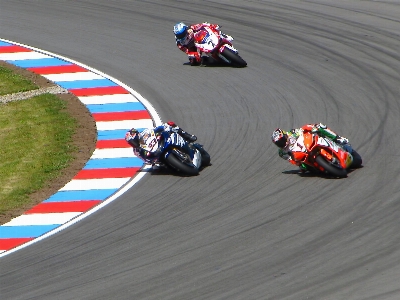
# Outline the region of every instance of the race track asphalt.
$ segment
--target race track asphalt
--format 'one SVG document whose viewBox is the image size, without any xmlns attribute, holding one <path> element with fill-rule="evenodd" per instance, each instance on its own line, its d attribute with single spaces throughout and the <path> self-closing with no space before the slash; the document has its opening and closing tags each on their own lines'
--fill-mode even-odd
<svg viewBox="0 0 400 300">
<path fill-rule="evenodd" d="M 395 1 L 348 1 L 326 0 L 302 1 L 281 0 L 259 1 L 228 0 L 214 1 L 164 1 L 92 0 L 70 1 L 57 0 L 15 1 L 0 0 L 0 25 L 2 38 L 44 49 L 83 63 L 116 78 L 131 87 L 152 103 L 163 120 L 172 120 L 189 132 L 197 135 L 212 156 L 212 165 L 194 178 L 149 174 L 116 201 L 70 227 L 33 245 L 0 259 L 0 298 L 9 300 L 34 299 L 46 300 L 61 299 L 192 299 L 293 299 L 356 300 L 363 299 L 396 300 L 400 298 L 399 199 L 400 161 L 398 153 L 400 54 L 400 5 Z M 292 166 L 278 157 L 276 148 L 270 141 L 270 134 L 277 127 L 289 129 L 310 122 L 323 122 L 349 139 L 364 159 L 364 167 L 339 180 L 299 176 Z M 222 25 L 222 30 L 235 38 L 234 44 L 248 63 L 248 68 L 213 67 L 197 68 L 186 65 L 186 56 L 175 47 L 172 31 L 173 24 L 181 20 L 189 23 L 208 21 Z"/>
</svg>

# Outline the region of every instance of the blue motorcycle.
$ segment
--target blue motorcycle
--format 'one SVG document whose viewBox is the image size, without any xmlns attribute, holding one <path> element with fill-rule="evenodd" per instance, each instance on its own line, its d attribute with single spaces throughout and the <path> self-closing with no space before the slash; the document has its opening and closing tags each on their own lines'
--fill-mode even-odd
<svg viewBox="0 0 400 300">
<path fill-rule="evenodd" d="M 158 142 L 158 151 L 160 154 L 155 162 L 161 166 L 166 166 L 171 168 L 180 173 L 190 176 L 198 175 L 201 168 L 210 165 L 210 155 L 204 150 L 203 146 L 197 143 L 190 143 L 177 133 L 169 131 L 164 131 L 159 133 L 157 138 Z"/>
</svg>

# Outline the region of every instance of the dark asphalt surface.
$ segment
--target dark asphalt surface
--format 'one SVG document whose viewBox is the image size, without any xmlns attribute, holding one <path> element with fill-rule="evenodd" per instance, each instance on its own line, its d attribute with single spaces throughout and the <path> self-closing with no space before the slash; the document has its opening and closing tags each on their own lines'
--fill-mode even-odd
<svg viewBox="0 0 400 300">
<path fill-rule="evenodd" d="M 212 156 L 212 165 L 195 178 L 149 174 L 122 197 L 86 219 L 47 239 L 0 259 L 0 299 L 5 300 L 38 299 L 42 300 L 93 299 L 200 300 L 278 299 L 355 300 L 363 299 L 400 300 L 400 211 L 400 157 L 396 151 L 399 147 L 400 5 L 397 1 L 341 1 L 335 0 L 291 1 L 273 0 L 171 1 L 86 0 L 82 1 L 0 0 L 0 37 L 50 51 L 74 59 L 115 77 L 135 89 L 153 104 L 163 120 L 171 120 L 198 137 Z M 270 134 L 277 127 L 289 129 L 309 122 L 323 122 L 349 139 L 364 159 L 364 167 L 341 180 L 298 176 L 292 166 L 278 157 L 276 147 L 270 143 Z M 234 44 L 248 63 L 248 68 L 213 67 L 197 68 L 186 65 L 186 56 L 175 47 L 172 26 L 180 19 L 189 23 L 207 21 L 220 24 L 225 32 L 235 38 Z"/>
</svg>

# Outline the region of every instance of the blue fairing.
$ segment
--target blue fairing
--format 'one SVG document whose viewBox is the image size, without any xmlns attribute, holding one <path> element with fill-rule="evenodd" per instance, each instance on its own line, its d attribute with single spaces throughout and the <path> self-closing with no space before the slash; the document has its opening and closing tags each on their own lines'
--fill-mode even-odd
<svg viewBox="0 0 400 300">
<path fill-rule="evenodd" d="M 164 144 L 162 148 L 162 153 L 164 153 L 164 157 L 167 158 L 174 148 L 178 148 L 189 154 L 191 159 L 193 159 L 194 155 L 194 151 L 190 148 L 187 142 L 178 134 L 174 132 L 167 132 L 165 131 L 161 133 L 164 141 Z"/>
</svg>

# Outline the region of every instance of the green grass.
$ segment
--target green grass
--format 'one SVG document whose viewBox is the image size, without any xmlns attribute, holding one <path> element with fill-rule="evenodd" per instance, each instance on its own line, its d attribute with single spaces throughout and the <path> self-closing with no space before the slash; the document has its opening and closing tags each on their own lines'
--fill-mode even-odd
<svg viewBox="0 0 400 300">
<path fill-rule="evenodd" d="M 4 95 L 13 93 L 29 91 L 30 90 L 37 89 L 38 87 L 34 84 L 28 80 L 21 76 L 14 73 L 10 70 L 6 68 L 0 66 L 0 95 Z"/>
<path fill-rule="evenodd" d="M 77 121 L 65 111 L 66 103 L 55 95 L 44 94 L 25 100 L 0 104 L 0 214 L 4 214 L 9 211 L 23 207 L 29 204 L 29 194 L 42 188 L 50 180 L 57 177 L 73 158 L 73 154 L 76 150 L 71 147 L 72 136 L 77 129 Z M 4 81 L 16 79 L 7 72 L 0 72 L 0 93 L 4 93 Z M 14 84 L 14 91 L 28 88 L 25 81 L 18 78 L 17 82 L 22 84 Z"/>
</svg>

